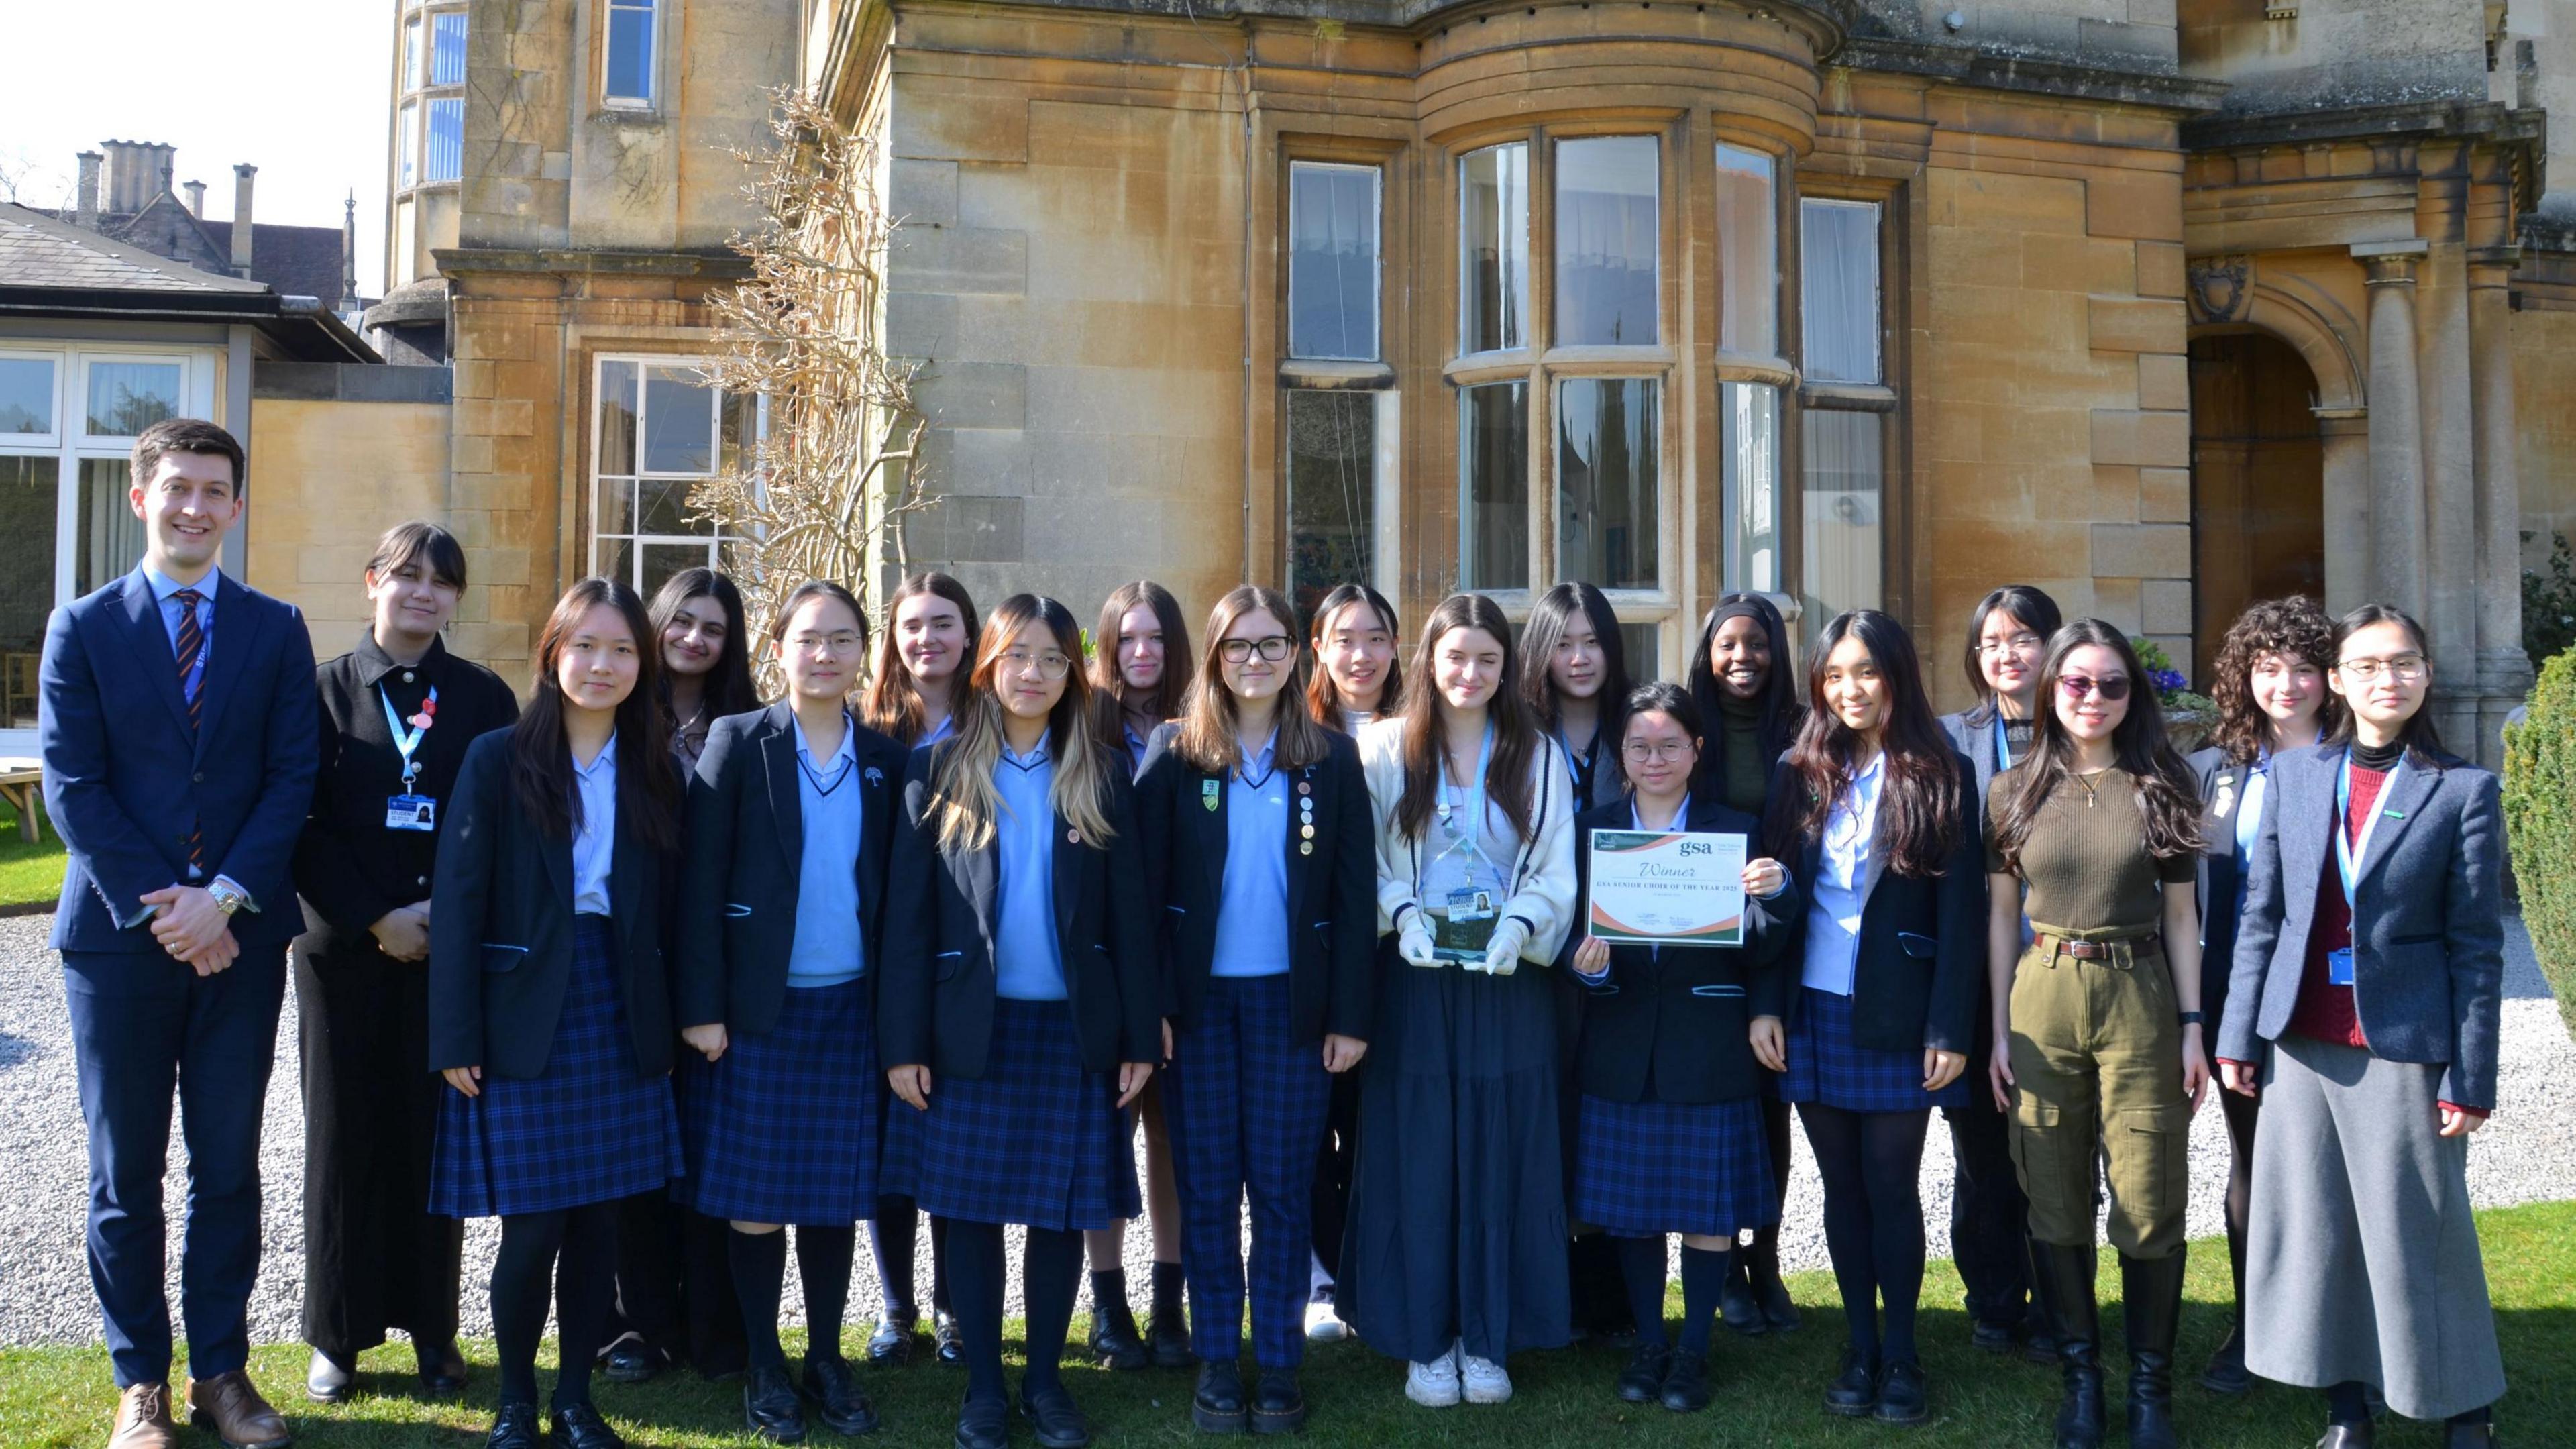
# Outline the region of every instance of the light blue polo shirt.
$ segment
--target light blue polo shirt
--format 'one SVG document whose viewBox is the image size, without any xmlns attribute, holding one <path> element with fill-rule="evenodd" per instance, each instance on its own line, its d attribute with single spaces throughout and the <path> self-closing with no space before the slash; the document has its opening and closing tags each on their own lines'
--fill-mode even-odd
<svg viewBox="0 0 2576 1449">
<path fill-rule="evenodd" d="M 994 780 L 1002 807 L 996 823 L 998 913 L 994 949 L 998 996 L 1008 999 L 1046 1001 L 1067 999 L 1053 897 L 1053 867 L 1056 828 L 1051 796 L 1054 767 L 1045 743 L 1024 757 L 1004 746 L 994 768 Z"/>
<path fill-rule="evenodd" d="M 797 914 L 786 981 L 792 988 L 818 988 L 839 985 L 864 975 L 866 969 L 856 866 L 864 836 L 862 794 L 855 757 L 855 728 L 845 713 L 841 745 L 828 761 L 816 761 L 799 727 L 795 752 L 802 817 L 803 846 L 799 868 Z"/>
<path fill-rule="evenodd" d="M 1285 975 L 1290 969 L 1287 912 L 1287 854 L 1293 787 L 1285 772 L 1274 768 L 1275 738 L 1234 772 L 1225 784 L 1227 852 L 1215 931 L 1212 975 L 1223 979 Z"/>
</svg>

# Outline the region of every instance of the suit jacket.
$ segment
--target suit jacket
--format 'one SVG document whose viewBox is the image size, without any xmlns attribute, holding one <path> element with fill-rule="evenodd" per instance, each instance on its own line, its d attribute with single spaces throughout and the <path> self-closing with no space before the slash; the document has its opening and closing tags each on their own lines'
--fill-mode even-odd
<svg viewBox="0 0 2576 1449">
<path fill-rule="evenodd" d="M 2456 1105 L 2490 1111 L 2495 1106 L 2502 964 L 2501 883 L 2505 843 L 2498 777 L 2460 759 L 2445 756 L 2428 766 L 2411 760 L 2380 797 L 2384 811 L 2361 866 L 2353 909 L 2354 1005 L 2373 1054 L 2387 1061 L 2446 1065 L 2439 1097 Z M 2230 998 L 2237 1005 L 2221 1025 L 2218 1055 L 2238 1062 L 2260 1061 L 2258 1041 L 2276 1040 L 2287 1028 L 2304 975 L 2307 950 L 2338 828 L 2336 793 L 2343 748 L 2319 746 L 2274 756 L 2262 827 L 2248 866 L 2247 896 L 2235 943 Z"/>
<path fill-rule="evenodd" d="M 2214 746 L 2195 751 L 2186 761 L 2196 776 L 2204 809 L 2201 825 L 2206 844 L 2199 861 L 2197 892 L 2203 953 L 2200 1005 L 2208 1020 L 2204 1035 L 2213 1042 L 2224 1017 L 2238 927 L 2237 893 L 2240 881 L 2235 855 L 2236 833 L 2252 766 L 2228 763 L 2222 750 Z"/>
<path fill-rule="evenodd" d="M 191 827 L 202 836 L 203 885 L 227 876 L 259 907 L 236 914 L 230 929 L 242 947 L 281 946 L 303 930 L 290 863 L 306 817 L 316 772 L 316 708 L 311 640 L 299 611 L 223 575 L 215 593 L 211 651 L 200 683 L 200 723 L 192 730 L 167 627 L 141 567 L 53 613 L 40 665 L 39 735 L 47 810 L 68 848 L 68 863 L 50 942 L 56 950 L 158 953 L 140 897 L 187 879 Z"/>
<path fill-rule="evenodd" d="M 912 752 L 893 844 L 878 1004 L 880 1059 L 888 1066 L 928 1064 L 935 1077 L 981 1078 L 988 1065 L 998 981 L 993 946 L 999 923 L 998 846 L 951 852 L 938 845 L 936 821 L 926 817 L 932 781 L 956 742 L 947 740 Z M 1115 758 L 1107 772 L 1107 818 L 1113 837 L 1106 843 L 1073 828 L 1059 812 L 1052 820 L 1054 909 L 1065 982 L 1079 1049 L 1086 1070 L 1108 1073 L 1124 1062 L 1158 1062 L 1162 1059 L 1157 971 L 1146 907 L 1145 848 L 1136 825 L 1132 786 Z"/>
<path fill-rule="evenodd" d="M 431 1071 L 479 1064 L 489 1073 L 522 1079 L 539 1075 L 548 1059 L 572 972 L 575 928 L 572 841 L 545 835 L 517 805 L 509 778 L 511 729 L 500 729 L 478 737 L 467 750 L 439 844 L 429 966 Z M 648 1076 L 670 1071 L 674 1030 L 665 958 L 670 926 L 673 859 L 640 839 L 621 810 L 613 843 L 610 885 L 617 974 L 639 1068 Z M 634 746 L 620 739 L 619 774 L 644 768 Z"/>
<path fill-rule="evenodd" d="M 1291 1018 L 1296 1043 L 1314 1043 L 1327 1033 L 1365 1040 L 1369 1034 L 1373 987 L 1375 883 L 1373 820 L 1356 744 L 1345 736 L 1327 731 L 1328 751 L 1320 761 L 1290 772 L 1301 798 L 1314 801 L 1314 836 L 1301 839 L 1298 811 L 1290 811 L 1285 843 Z M 1228 848 L 1229 795 L 1222 778 L 1197 769 L 1174 748 L 1180 727 L 1168 723 L 1155 731 L 1138 785 L 1138 806 L 1162 965 L 1161 1013 L 1194 1025 L 1211 976 Z M 1202 792 L 1209 781 L 1219 785 L 1213 797 Z"/>
<path fill-rule="evenodd" d="M 804 846 L 799 727 L 790 706 L 784 702 L 714 722 L 691 779 L 675 970 L 675 1008 L 682 1027 L 721 1022 L 732 1032 L 758 1036 L 774 1029 L 785 995 L 796 925 Z M 872 982 L 877 974 L 897 798 L 909 753 L 889 737 L 852 721 L 855 783 L 861 803 L 861 850 L 855 861 L 863 941 Z"/>
<path fill-rule="evenodd" d="M 1914 878 L 1884 871 L 1885 850 L 1875 848 L 1865 864 L 1861 893 L 1864 899 L 1854 976 L 1854 1035 L 1860 1045 L 1882 1051 L 1919 1052 L 1926 1046 L 1965 1054 L 1976 1050 L 1980 984 L 1986 980 L 1988 907 L 1983 843 L 1976 807 L 1962 798 L 1960 832 L 1936 877 Z M 1758 977 L 1753 1001 L 1756 1014 L 1792 1019 L 1800 999 L 1797 967 L 1803 958 L 1807 920 L 1802 912 L 1796 924 L 1796 942 L 1777 968 Z M 1801 847 L 1795 869 L 1810 895 L 1822 869 L 1822 839 L 1810 836 Z M 1951 753 L 1961 791 L 1970 790 L 1974 772 L 1970 759 Z M 1773 793 L 1799 787 L 1786 778 L 1785 769 L 1774 778 Z"/>
<path fill-rule="evenodd" d="M 1983 839 L 1982 813 L 1992 777 L 1999 772 L 1996 742 L 1999 720 L 1991 704 L 1940 717 L 1938 723 L 1957 751 L 1973 766 L 1975 791 L 1970 809 L 1975 814 L 1978 838 Z"/>
<path fill-rule="evenodd" d="M 1556 965 L 1580 987 L 1580 1037 L 1575 1066 L 1581 1092 L 1611 1101 L 1701 1104 L 1753 1096 L 1764 1079 L 1748 1043 L 1751 981 L 1779 960 L 1804 913 L 1804 898 L 1794 878 L 1781 894 L 1767 901 L 1746 898 L 1746 944 L 1740 947 L 1612 945 L 1609 973 L 1598 985 L 1573 976 L 1573 957 L 1584 932 L 1570 934 Z M 1590 831 L 1634 829 L 1633 807 L 1626 798 L 1583 811 L 1575 822 L 1579 903 L 1589 900 Z M 1760 821 L 1715 799 L 1693 795 L 1684 824 L 1688 831 L 1746 834 L 1756 858 L 1760 852 Z"/>
</svg>

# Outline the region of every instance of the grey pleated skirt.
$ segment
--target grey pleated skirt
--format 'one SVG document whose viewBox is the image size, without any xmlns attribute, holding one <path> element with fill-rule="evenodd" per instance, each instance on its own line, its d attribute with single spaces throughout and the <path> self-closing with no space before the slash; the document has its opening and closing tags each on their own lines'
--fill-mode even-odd
<svg viewBox="0 0 2576 1449">
<path fill-rule="evenodd" d="M 2246 1364 L 2253 1373 L 2288 1384 L 2319 1388 L 2350 1380 L 2377 1385 L 2394 1412 L 2415 1420 L 2438 1420 L 2490 1404 L 2504 1393 L 2505 1380 L 2465 1174 L 2468 1137 L 2439 1137 L 2439 1066 L 2384 1061 L 2361 1049 L 2285 1035 L 2267 1053 L 2253 1167 L 2245 1292 Z"/>
</svg>

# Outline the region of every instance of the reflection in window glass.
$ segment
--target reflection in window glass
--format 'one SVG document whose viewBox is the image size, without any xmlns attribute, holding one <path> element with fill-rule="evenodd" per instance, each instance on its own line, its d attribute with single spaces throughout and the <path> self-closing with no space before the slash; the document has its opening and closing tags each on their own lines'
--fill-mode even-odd
<svg viewBox="0 0 2576 1449">
<path fill-rule="evenodd" d="M 1726 383 L 1721 385 L 1721 481 L 1726 511 L 1725 586 L 1727 590 L 1776 592 L 1779 586 L 1777 503 L 1779 469 L 1778 446 L 1779 402 L 1777 388 L 1764 384 Z"/>
<path fill-rule="evenodd" d="M 1805 376 L 1813 381 L 1874 384 L 1882 380 L 1879 349 L 1879 208 L 1878 203 L 1809 198 L 1801 202 L 1803 343 Z"/>
<path fill-rule="evenodd" d="M 1715 186 L 1722 290 L 1719 347 L 1725 351 L 1758 355 L 1777 354 L 1777 262 L 1774 158 L 1767 153 L 1722 143 L 1716 149 Z"/>
<path fill-rule="evenodd" d="M 602 475 L 634 473 L 639 406 L 637 365 L 629 361 L 612 360 L 601 363 L 599 456 L 598 470 Z"/>
<path fill-rule="evenodd" d="M 36 673 L 48 618 L 54 605 L 59 460 L 52 457 L 0 457 L 0 728 L 33 728 L 36 724 Z"/>
<path fill-rule="evenodd" d="M 0 358 L 0 434 L 47 435 L 54 432 L 54 386 L 55 362 L 49 358 Z"/>
<path fill-rule="evenodd" d="M 704 475 L 712 471 L 714 408 L 701 374 L 695 368 L 654 366 L 645 368 L 645 408 L 643 418 L 643 472 Z"/>
<path fill-rule="evenodd" d="M 1286 417 L 1290 594 L 1301 614 L 1309 614 L 1331 588 L 1346 581 L 1371 581 L 1375 483 L 1376 395 L 1365 391 L 1289 391 Z"/>
<path fill-rule="evenodd" d="M 91 437 L 132 437 L 155 423 L 181 414 L 181 366 L 177 363 L 92 362 L 88 367 L 85 432 Z"/>
<path fill-rule="evenodd" d="M 429 67 L 429 84 L 436 86 L 461 85 L 465 82 L 467 15 L 463 10 L 436 14 L 431 17 L 431 53 Z"/>
<path fill-rule="evenodd" d="M 1658 583 L 1658 460 L 1657 385 L 1650 379 L 1569 378 L 1557 385 L 1558 577 L 1588 581 L 1603 589 L 1652 589 Z"/>
<path fill-rule="evenodd" d="M 131 467 L 125 458 L 83 458 L 79 463 L 75 595 L 84 595 L 133 570 L 144 554 L 144 526 L 130 506 Z"/>
<path fill-rule="evenodd" d="M 1802 615 L 1820 624 L 1846 609 L 1880 607 L 1882 592 L 1881 560 L 1883 532 L 1883 419 L 1876 413 L 1808 409 L 1802 418 Z"/>
<path fill-rule="evenodd" d="M 599 363 L 592 527 L 594 568 L 648 595 L 682 567 L 716 564 L 724 540 L 714 519 L 696 513 L 691 495 L 721 468 L 739 463 L 758 436 L 759 398 L 714 393 L 696 365 L 611 359 Z"/>
<path fill-rule="evenodd" d="M 407 188 L 415 184 L 417 172 L 416 154 L 417 138 L 417 105 L 407 100 L 398 110 L 396 153 L 398 157 L 398 187 Z"/>
<path fill-rule="evenodd" d="M 1372 360 L 1378 357 L 1379 173 L 1375 167 L 1297 163 L 1291 166 L 1290 212 L 1289 353 L 1298 359 Z"/>
<path fill-rule="evenodd" d="M 1527 383 L 1516 381 L 1465 388 L 1461 392 L 1461 589 L 1518 589 L 1528 587 L 1529 549 Z"/>
<path fill-rule="evenodd" d="M 605 96 L 608 101 L 648 105 L 653 98 L 654 0 L 609 0 Z"/>
<path fill-rule="evenodd" d="M 427 103 L 425 149 L 421 180 L 427 183 L 454 181 L 461 177 L 462 124 L 464 103 L 460 98 L 432 99 Z"/>
<path fill-rule="evenodd" d="M 1471 152 L 1461 160 L 1461 351 L 1471 353 L 1527 346 L 1529 216 L 1527 143 L 1511 143 Z"/>
<path fill-rule="evenodd" d="M 1555 341 L 1558 346 L 1649 345 L 1657 341 L 1658 209 L 1658 141 L 1652 136 L 1573 138 L 1557 146 Z"/>
<path fill-rule="evenodd" d="M 1633 680 L 1645 681 L 1661 678 L 1659 651 L 1660 630 L 1658 625 L 1650 623 L 1622 623 L 1619 628 L 1628 673 Z"/>
<path fill-rule="evenodd" d="M 406 23 L 403 28 L 402 86 L 405 91 L 417 90 L 422 86 L 424 78 L 424 56 L 421 43 L 422 23 L 416 19 Z"/>
</svg>

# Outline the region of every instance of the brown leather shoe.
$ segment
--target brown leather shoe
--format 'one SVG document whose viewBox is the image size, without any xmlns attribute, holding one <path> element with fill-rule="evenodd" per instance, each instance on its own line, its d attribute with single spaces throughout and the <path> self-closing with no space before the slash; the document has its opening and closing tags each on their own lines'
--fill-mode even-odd
<svg viewBox="0 0 2576 1449">
<path fill-rule="evenodd" d="M 108 1449 L 178 1449 L 179 1435 L 170 1409 L 170 1391 L 166 1382 L 152 1381 L 132 1385 L 124 1390 L 113 1436 Z"/>
<path fill-rule="evenodd" d="M 215 1435 L 229 1449 L 282 1449 L 292 1443 L 292 1435 L 281 1415 L 263 1399 L 244 1372 L 237 1371 L 202 1380 L 190 1379 L 187 1396 L 193 1424 Z"/>
</svg>

